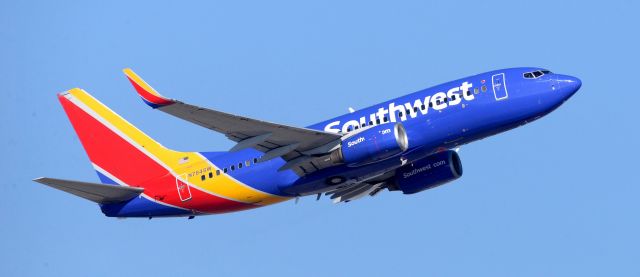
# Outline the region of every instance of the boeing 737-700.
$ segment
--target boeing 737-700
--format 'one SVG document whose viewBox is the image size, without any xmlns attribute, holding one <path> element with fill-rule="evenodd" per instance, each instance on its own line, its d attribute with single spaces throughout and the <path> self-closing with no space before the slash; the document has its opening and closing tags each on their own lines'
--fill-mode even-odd
<svg viewBox="0 0 640 277">
<path fill-rule="evenodd" d="M 196 106 L 162 96 L 129 68 L 124 73 L 144 102 L 152 108 L 220 133 L 236 143 L 229 151 L 203 152 L 182 152 L 166 148 L 125 120 L 84 90 L 75 88 L 57 95 L 99 178 L 100 183 L 37 177 L 36 181 L 97 203 L 105 215 L 111 217 L 189 217 L 238 211 L 261 207 L 308 195 L 326 195 L 335 202 L 347 202 L 366 196 L 374 196 L 384 190 L 413 194 L 445 184 L 460 178 L 463 172 L 457 148 L 465 144 L 512 129 L 538 119 L 554 110 L 570 98 L 581 87 L 581 81 L 574 77 L 553 73 L 546 69 L 526 67 L 497 70 L 459 79 L 390 100 L 305 127 L 296 127 L 254 119 Z"/>
</svg>

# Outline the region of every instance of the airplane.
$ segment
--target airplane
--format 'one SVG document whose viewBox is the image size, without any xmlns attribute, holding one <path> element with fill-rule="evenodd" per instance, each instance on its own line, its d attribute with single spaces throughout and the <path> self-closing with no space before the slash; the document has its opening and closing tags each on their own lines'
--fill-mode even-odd
<svg viewBox="0 0 640 277">
<path fill-rule="evenodd" d="M 413 194 L 451 182 L 463 176 L 462 163 L 457 151 L 461 146 L 523 125 L 541 118 L 559 107 L 579 90 L 582 82 L 578 78 L 535 67 L 522 67 L 491 71 L 448 82 L 358 110 L 350 108 L 348 113 L 303 128 L 264 121 L 197 106 L 163 96 L 130 69 L 124 69 L 124 73 L 144 102 L 152 108 L 225 135 L 237 144 L 227 151 L 205 152 L 182 152 L 166 148 L 118 115 L 84 90 L 76 88 L 58 94 L 58 98 L 98 175 L 100 183 L 77 181 L 42 177 L 35 181 L 97 203 L 105 216 L 122 218 L 133 217 L 188 217 L 248 210 L 306 196 L 328 196 L 334 203 L 347 202 L 367 196 L 374 196 L 384 190 Z"/>
</svg>

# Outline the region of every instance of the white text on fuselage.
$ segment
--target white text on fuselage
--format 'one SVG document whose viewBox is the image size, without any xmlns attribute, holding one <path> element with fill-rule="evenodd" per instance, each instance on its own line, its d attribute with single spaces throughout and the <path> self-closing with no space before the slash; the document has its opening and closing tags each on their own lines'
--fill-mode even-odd
<svg viewBox="0 0 640 277">
<path fill-rule="evenodd" d="M 343 123 L 340 121 L 334 121 L 328 124 L 324 127 L 324 131 L 335 133 L 345 133 L 358 127 L 367 125 L 367 122 L 375 124 L 379 124 L 389 122 L 394 122 L 407 120 L 409 115 L 410 118 L 416 118 L 420 114 L 424 115 L 428 113 L 429 109 L 442 110 L 448 107 L 460 104 L 462 100 L 469 101 L 474 100 L 475 96 L 471 91 L 473 84 L 465 81 L 458 87 L 453 87 L 446 92 L 438 92 L 432 95 L 428 95 L 423 99 L 416 99 L 415 101 L 398 105 L 393 102 L 389 103 L 388 110 L 381 106 L 376 113 L 370 114 L 368 119 L 364 116 L 360 117 L 359 120 L 350 120 Z M 388 121 L 384 120 L 388 117 Z"/>
</svg>

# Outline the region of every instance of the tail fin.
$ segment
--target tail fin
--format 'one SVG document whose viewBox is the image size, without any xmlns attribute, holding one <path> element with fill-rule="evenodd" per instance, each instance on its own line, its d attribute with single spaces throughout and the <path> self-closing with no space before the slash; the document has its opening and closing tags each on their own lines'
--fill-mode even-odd
<svg viewBox="0 0 640 277">
<path fill-rule="evenodd" d="M 173 168 L 184 162 L 188 153 L 174 151 L 166 148 L 148 136 L 104 105 L 85 91 L 79 88 L 75 88 L 59 94 L 58 97 L 95 169 L 104 183 L 139 186 L 149 179 L 163 176 L 171 172 Z"/>
</svg>

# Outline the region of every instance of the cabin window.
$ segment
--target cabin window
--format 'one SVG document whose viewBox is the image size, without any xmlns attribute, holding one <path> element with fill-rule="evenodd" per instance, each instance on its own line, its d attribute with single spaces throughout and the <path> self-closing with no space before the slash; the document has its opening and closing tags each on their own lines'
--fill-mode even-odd
<svg viewBox="0 0 640 277">
<path fill-rule="evenodd" d="M 486 85 L 483 85 L 481 88 L 482 92 L 486 92 L 487 88 Z"/>
<path fill-rule="evenodd" d="M 234 171 L 235 169 L 235 165 L 232 165 L 230 168 L 231 171 Z"/>
<path fill-rule="evenodd" d="M 387 116 L 384 116 L 383 118 L 383 122 L 387 122 L 388 120 L 387 121 Z"/>
<path fill-rule="evenodd" d="M 361 127 L 365 127 L 366 125 L 366 124 L 364 121 L 361 125 Z"/>
<path fill-rule="evenodd" d="M 369 121 L 369 125 L 373 125 L 373 121 Z"/>
<path fill-rule="evenodd" d="M 414 107 L 413 111 L 414 111 L 415 114 L 418 110 L 418 107 Z M 424 105 L 423 106 L 424 108 Z"/>
<path fill-rule="evenodd" d="M 243 163 L 241 161 L 238 165 L 238 169 L 242 168 L 243 167 Z"/>
<path fill-rule="evenodd" d="M 376 124 L 380 124 L 380 119 L 378 119 L 380 118 L 376 119 Z"/>
<path fill-rule="evenodd" d="M 213 178 L 213 172 L 209 172 L 208 176 L 209 178 Z"/>
<path fill-rule="evenodd" d="M 223 168 L 223 172 L 226 173 L 228 172 L 228 170 L 225 166 L 225 168 Z"/>
<path fill-rule="evenodd" d="M 399 112 L 398 115 L 399 117 L 403 117 L 403 113 L 401 112 Z"/>
<path fill-rule="evenodd" d="M 250 166 L 250 161 L 248 160 L 244 162 L 246 163 L 245 164 L 247 167 Z"/>
<path fill-rule="evenodd" d="M 201 175 L 201 180 L 204 181 L 205 181 L 205 175 Z"/>
<path fill-rule="evenodd" d="M 256 158 L 254 158 L 253 161 L 254 164 L 258 163 L 258 159 Z"/>
<path fill-rule="evenodd" d="M 421 107 L 422 110 L 426 110 L 424 109 L 426 108 L 424 104 L 422 104 Z"/>
<path fill-rule="evenodd" d="M 216 176 L 219 176 L 220 174 L 220 170 L 216 170 Z"/>
<path fill-rule="evenodd" d="M 479 89 L 478 88 L 474 88 L 474 94 L 478 94 L 479 93 Z"/>
</svg>

